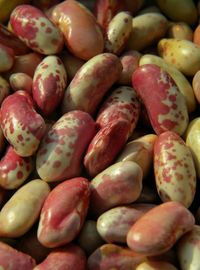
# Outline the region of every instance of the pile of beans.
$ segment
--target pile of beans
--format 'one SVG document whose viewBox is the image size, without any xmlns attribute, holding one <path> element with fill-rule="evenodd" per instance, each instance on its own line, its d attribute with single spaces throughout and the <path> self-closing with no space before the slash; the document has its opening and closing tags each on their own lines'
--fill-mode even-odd
<svg viewBox="0 0 200 270">
<path fill-rule="evenodd" d="M 200 109 L 200 1 L 184 0 L 180 1 L 108 0 L 84 1 L 62 0 L 0 0 L 0 199 L 0 269 L 5 270 L 189 270 L 200 270 Z"/>
</svg>

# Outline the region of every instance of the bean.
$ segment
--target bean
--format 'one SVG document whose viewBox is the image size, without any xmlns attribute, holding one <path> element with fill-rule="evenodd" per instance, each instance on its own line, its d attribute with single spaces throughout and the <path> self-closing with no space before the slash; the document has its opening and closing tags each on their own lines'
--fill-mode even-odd
<svg viewBox="0 0 200 270">
<path fill-rule="evenodd" d="M 87 179 L 80 177 L 81 178 L 76 178 L 65 181 L 58 185 L 51 191 L 44 204 L 41 211 L 40 219 L 37 233 L 39 242 L 46 247 L 58 247 L 71 242 L 77 236 L 81 229 L 83 225 L 87 212 L 89 204 L 89 200 L 90 192 L 89 184 Z"/>
<path fill-rule="evenodd" d="M 161 270 L 159 269 L 166 270 L 177 270 L 177 268 L 171 264 L 167 262 L 162 261 L 158 262 L 151 262 L 147 261 L 142 263 L 136 267 L 136 270 Z"/>
<path fill-rule="evenodd" d="M 10 94 L 10 87 L 8 82 L 4 78 L 0 76 L 0 105 L 6 97 Z"/>
<path fill-rule="evenodd" d="M 11 69 L 14 63 L 14 51 L 10 48 L 2 44 L 0 44 L 0 73 L 5 72 Z"/>
<path fill-rule="evenodd" d="M 150 210 L 145 214 L 137 221 L 134 224 L 129 231 L 127 235 L 127 244 L 133 251 L 147 256 L 158 255 L 170 249 L 177 241 L 183 234 L 189 231 L 193 228 L 195 221 L 193 216 L 190 211 L 181 204 L 177 202 L 171 201 L 173 202 L 166 202 L 159 205 Z"/>
<path fill-rule="evenodd" d="M 19 188 L 3 207 L 0 213 L 0 235 L 6 237 L 18 237 L 23 235 L 31 228 L 38 218 L 43 204 L 46 198 L 50 191 L 48 184 L 41 180 L 37 179 L 29 182 L 23 186 Z"/>
<path fill-rule="evenodd" d="M 23 90 L 32 95 L 32 78 L 28 75 L 25 73 L 14 73 L 10 76 L 9 80 L 11 88 L 15 91 L 22 90 Z"/>
<path fill-rule="evenodd" d="M 64 41 L 61 33 L 58 28 L 56 28 L 54 24 L 48 19 L 42 11 L 30 5 L 18 5 L 12 12 L 10 17 L 10 21 L 13 31 L 28 47 L 37 52 L 46 55 L 59 53 L 62 50 Z"/>
<path fill-rule="evenodd" d="M 35 111 L 32 100 L 30 96 L 27 92 L 23 91 L 18 91 L 13 94 L 8 96 L 3 102 L 1 106 L 1 125 L 4 135 L 6 138 L 14 148 L 18 155 L 25 157 L 33 155 L 35 153 L 46 130 L 45 122 L 41 116 Z"/>
</svg>

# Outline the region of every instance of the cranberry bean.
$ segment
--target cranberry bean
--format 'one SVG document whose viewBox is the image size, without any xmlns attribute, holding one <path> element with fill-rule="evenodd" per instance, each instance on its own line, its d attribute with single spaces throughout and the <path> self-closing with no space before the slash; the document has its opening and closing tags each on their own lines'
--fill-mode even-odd
<svg viewBox="0 0 200 270">
<path fill-rule="evenodd" d="M 97 230 L 101 237 L 108 243 L 126 243 L 126 237 L 128 232 L 133 224 L 146 212 L 153 208 L 156 205 L 148 204 L 133 204 L 129 206 L 119 206 L 111 209 L 105 212 L 101 215 L 98 217 L 97 224 Z"/>
<path fill-rule="evenodd" d="M 7 27 L 0 23 L 0 43 L 13 49 L 15 55 L 22 55 L 27 54 L 30 50 L 19 38 L 10 31 L 9 31 Z"/>
<path fill-rule="evenodd" d="M 158 193 L 160 197 L 163 202 L 170 201 L 177 201 L 181 203 L 188 208 L 192 204 L 196 190 L 196 173 L 192 155 L 190 150 L 180 136 L 173 132 L 167 131 L 158 136 L 154 146 L 154 170 L 156 182 Z"/>
<path fill-rule="evenodd" d="M 2 242 L 0 242 L 0 268 L 7 270 L 9 269 L 12 270 L 32 270 L 35 265 L 36 265 L 35 260 L 28 255 L 24 253 L 20 252 L 6 244 Z"/>
<path fill-rule="evenodd" d="M 46 130 L 46 126 L 44 121 L 42 117 L 35 111 L 32 100 L 28 93 L 24 91 L 18 91 L 13 94 L 7 97 L 3 102 L 1 108 L 1 125 L 4 135 L 6 138 L 14 148 L 18 155 L 26 157 L 33 155 L 36 151 L 39 145 L 40 141 L 44 134 Z"/>
<path fill-rule="evenodd" d="M 6 97 L 10 94 L 10 88 L 9 84 L 4 78 L 0 76 L 0 106 L 1 104 Z"/>
<path fill-rule="evenodd" d="M 89 256 L 87 264 L 88 270 L 103 270 L 114 269 L 127 270 L 131 270 L 136 269 L 134 268 L 146 259 L 143 255 L 137 254 L 129 249 L 125 248 L 112 244 L 105 244 L 99 248 L 95 251 Z"/>
<path fill-rule="evenodd" d="M 132 80 L 133 86 L 140 97 L 144 103 L 147 110 L 150 121 L 154 130 L 158 135 L 163 132 L 169 130 L 176 132 L 181 135 L 183 134 L 186 129 L 188 122 L 188 114 L 185 99 L 179 91 L 175 83 L 171 77 L 168 73 L 157 66 L 153 64 L 147 64 L 137 68 L 133 75 Z"/>
<path fill-rule="evenodd" d="M 53 22 L 59 27 L 63 34 L 65 39 L 65 42 L 69 50 L 76 56 L 84 60 L 88 60 L 93 57 L 103 52 L 104 45 L 102 32 L 99 26 L 96 21 L 96 19 L 93 15 L 87 8 L 76 1 L 72 0 L 67 0 L 57 5 L 52 9 L 50 17 Z M 71 23 L 66 23 L 67 20 Z"/>
<path fill-rule="evenodd" d="M 19 156 L 15 151 L 11 145 L 7 149 L 6 153 L 0 161 L 0 184 L 3 188 L 8 189 L 13 189 L 17 188 L 23 184 L 23 183 L 28 177 L 33 169 L 33 161 L 32 157 L 28 157 L 24 158 Z"/>
<path fill-rule="evenodd" d="M 80 247 L 74 244 L 73 244 L 68 245 L 68 246 L 53 250 L 46 258 L 43 262 L 36 266 L 33 270 L 68 270 L 66 269 L 73 270 L 85 270 L 86 264 L 86 258 L 84 253 Z"/>
<path fill-rule="evenodd" d="M 181 238 L 178 243 L 177 248 L 177 254 L 181 268 L 183 270 L 191 270 L 198 269 L 200 266 L 199 258 L 200 254 L 199 245 L 200 247 L 200 226 L 196 225 L 195 225 L 193 229 L 181 237 Z"/>
<path fill-rule="evenodd" d="M 34 74 L 33 81 L 33 98 L 43 115 L 47 116 L 51 115 L 60 103 L 62 98 L 64 95 L 64 90 L 66 86 L 67 82 L 67 75 L 63 64 L 59 57 L 55 56 L 46 56 L 42 61 L 37 67 Z"/>
<path fill-rule="evenodd" d="M 81 172 L 83 155 L 86 150 L 88 145 L 92 139 L 96 132 L 96 125 L 94 121 L 89 114 L 82 111 L 73 111 L 63 115 L 50 129 L 45 136 L 42 141 L 36 156 L 36 168 L 39 175 L 42 179 L 48 182 L 65 180 L 74 177 L 79 176 Z"/>
<path fill-rule="evenodd" d="M 14 91 L 23 90 L 32 95 L 32 79 L 28 74 L 24 73 L 12 73 L 12 74 L 9 79 L 10 84 L 12 88 Z"/>
<path fill-rule="evenodd" d="M 61 33 L 58 28 L 56 28 L 54 24 L 49 20 L 42 11 L 30 5 L 18 5 L 12 12 L 10 17 L 10 21 L 13 31 L 28 47 L 37 52 L 46 55 L 59 53 L 62 50 L 64 42 L 63 37 Z"/>
<path fill-rule="evenodd" d="M 2 44 L 0 44 L 0 73 L 5 72 L 11 69 L 14 63 L 14 51 L 10 48 Z"/>
<path fill-rule="evenodd" d="M 147 262 L 144 262 L 137 266 L 135 270 L 162 270 L 160 269 L 165 270 L 177 270 L 177 268 L 171 264 L 167 262 L 161 261 L 153 262 L 149 261 L 145 261 Z"/>
<path fill-rule="evenodd" d="M 139 117 L 140 109 L 140 104 L 135 92 L 131 87 L 127 87 L 123 86 L 125 87 L 120 87 L 114 90 L 111 95 L 107 98 L 101 107 L 98 114 L 96 122 L 100 125 L 100 129 L 89 145 L 87 152 L 84 158 L 84 164 L 87 170 L 91 176 L 94 176 L 102 171 L 108 167 L 122 148 L 125 143 L 132 132 L 135 128 Z"/>
<path fill-rule="evenodd" d="M 195 221 L 193 216 L 191 212 L 181 204 L 177 202 L 167 202 L 159 205 L 150 210 L 139 219 L 135 222 L 129 231 L 127 237 L 127 243 L 130 248 L 134 251 L 147 256 L 158 255 L 170 249 L 183 234 L 189 231 L 193 228 Z"/>
<path fill-rule="evenodd" d="M 0 213 L 0 235 L 6 237 L 18 237 L 24 235 L 32 226 L 38 218 L 43 204 L 46 198 L 50 191 L 48 184 L 41 180 L 33 180 L 29 182 L 25 185 L 19 188 L 3 207 Z"/>
<path fill-rule="evenodd" d="M 57 247 L 71 242 L 77 236 L 81 229 L 85 220 L 89 204 L 90 189 L 88 180 L 84 178 L 80 177 L 67 180 L 56 186 L 51 192 L 45 201 L 44 205 L 41 212 L 38 230 L 37 234 L 39 240 L 41 244 L 47 247 Z"/>
<path fill-rule="evenodd" d="M 129 161 L 125 161 L 123 162 L 119 162 L 109 167 L 92 179 L 91 184 L 91 202 L 90 206 L 91 210 L 94 214 L 99 215 L 105 211 L 112 208 L 112 207 L 124 204 L 128 204 L 133 202 L 137 200 L 141 192 L 142 188 L 142 177 L 143 177 L 141 168 L 136 163 Z"/>
<path fill-rule="evenodd" d="M 109 89 L 117 80 L 122 70 L 122 66 L 120 61 L 118 57 L 113 54 L 109 53 L 104 53 L 96 56 L 91 59 L 84 64 L 78 71 L 68 87 L 65 93 L 62 106 L 63 112 L 67 112 L 73 110 L 82 110 L 87 112 L 93 114 L 97 111 L 97 107 L 100 103 L 106 93 Z"/>
</svg>

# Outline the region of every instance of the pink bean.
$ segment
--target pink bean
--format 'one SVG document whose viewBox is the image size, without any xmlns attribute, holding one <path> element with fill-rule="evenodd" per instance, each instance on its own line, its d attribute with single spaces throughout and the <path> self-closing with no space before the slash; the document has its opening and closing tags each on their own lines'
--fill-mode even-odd
<svg viewBox="0 0 200 270">
<path fill-rule="evenodd" d="M 177 202 L 167 202 L 159 205 L 155 207 L 142 216 L 131 228 L 128 233 L 127 238 L 127 243 L 130 248 L 134 251 L 147 256 L 158 255 L 170 249 L 183 234 L 189 231 L 193 228 L 195 221 L 193 216 L 190 211 L 181 204 Z"/>
<path fill-rule="evenodd" d="M 11 14 L 10 18 L 10 22 L 14 33 L 30 48 L 35 51 L 39 53 L 47 55 L 51 54 L 55 54 L 61 51 L 63 47 L 64 42 L 63 37 L 60 31 L 55 26 L 45 15 L 42 11 L 33 6 L 23 4 L 25 5 L 20 5 L 15 8 Z"/>
<path fill-rule="evenodd" d="M 38 239 L 40 243 L 47 247 L 57 247 L 71 242 L 77 236 L 81 229 L 83 225 L 87 212 L 89 204 L 90 189 L 88 180 L 84 178 L 80 177 L 64 181 L 53 189 L 47 198 L 42 209 L 39 223 L 38 232 Z"/>
<path fill-rule="evenodd" d="M 46 130 L 46 126 L 44 121 L 42 117 L 34 110 L 33 102 L 29 94 L 24 91 L 17 91 L 17 92 L 7 97 L 3 102 L 1 108 L 1 125 L 4 135 L 6 138 L 14 148 L 18 155 L 26 157 L 33 155 L 36 151 L 43 136 Z"/>
<path fill-rule="evenodd" d="M 53 22 L 57 25 L 63 33 L 67 47 L 74 55 L 84 60 L 88 60 L 93 57 L 103 52 L 104 44 L 103 36 L 100 28 L 96 21 L 96 20 L 92 13 L 85 7 L 76 1 L 72 0 L 68 0 L 61 3 L 57 5 L 52 9 L 50 17 Z M 71 23 L 66 23 L 67 20 Z"/>
</svg>

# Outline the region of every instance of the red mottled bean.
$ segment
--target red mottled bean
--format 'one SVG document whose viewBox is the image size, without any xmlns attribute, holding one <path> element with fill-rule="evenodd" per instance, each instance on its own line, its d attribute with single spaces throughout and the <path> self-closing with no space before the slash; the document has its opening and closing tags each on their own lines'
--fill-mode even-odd
<svg viewBox="0 0 200 270">
<path fill-rule="evenodd" d="M 0 73 L 5 72 L 11 69 L 14 63 L 14 51 L 10 48 L 0 43 Z"/>
<path fill-rule="evenodd" d="M 145 260 L 145 256 L 136 253 L 127 248 L 122 247 L 112 244 L 107 244 L 103 245 L 91 254 L 88 259 L 87 265 L 87 269 L 90 270 L 106 270 L 110 269 L 131 270 L 135 269 L 135 267 Z"/>
<path fill-rule="evenodd" d="M 42 206 L 50 191 L 50 189 L 47 183 L 39 179 L 34 179 L 36 180 L 32 180 L 18 189 L 11 197 L 2 208 L 0 214 L 0 236 L 13 238 L 22 236 L 30 229 L 39 217 Z"/>
<path fill-rule="evenodd" d="M 93 114 L 97 111 L 97 107 L 100 103 L 106 93 L 110 88 L 117 80 L 122 70 L 122 66 L 120 61 L 118 57 L 113 54 L 109 53 L 104 53 L 96 56 L 91 59 L 84 64 L 78 71 L 75 76 L 66 90 L 62 106 L 62 111 L 65 112 L 73 110 L 82 110 L 87 112 Z"/>
<path fill-rule="evenodd" d="M 7 97 L 3 102 L 0 110 L 1 112 L 1 125 L 4 135 L 6 138 L 14 148 L 18 155 L 23 156 L 29 156 L 33 155 L 36 151 L 43 136 L 46 130 L 46 126 L 43 119 L 34 109 L 32 100 L 28 93 L 24 91 L 18 91 L 13 94 Z"/>
<path fill-rule="evenodd" d="M 57 249 L 53 250 L 46 258 L 43 262 L 36 266 L 33 270 L 85 270 L 86 264 L 86 257 L 83 251 L 79 246 L 74 244 L 71 244 L 64 247 Z"/>
<path fill-rule="evenodd" d="M 160 269 L 165 270 L 177 270 L 177 268 L 171 264 L 167 262 L 163 261 L 158 261 L 154 262 L 150 261 L 145 261 L 147 262 L 144 262 L 137 266 L 135 270 L 162 270 Z"/>
<path fill-rule="evenodd" d="M 64 94 L 64 90 L 66 86 L 67 82 L 67 75 L 63 64 L 59 57 L 55 56 L 46 56 L 42 61 L 37 67 L 34 74 L 33 81 L 33 87 L 32 85 L 33 93 L 33 98 L 43 115 L 47 116 L 51 115 L 60 103 L 62 98 Z"/>
<path fill-rule="evenodd" d="M 96 19 L 93 15 L 87 8 L 76 1 L 72 0 L 68 0 L 61 3 L 57 5 L 52 9 L 50 17 L 53 22 L 59 27 L 63 34 L 65 39 L 65 42 L 69 50 L 76 56 L 84 60 L 88 60 L 93 57 L 103 52 L 104 44 L 103 36 L 100 28 L 96 21 Z M 66 23 L 67 20 L 71 23 Z"/>
<path fill-rule="evenodd" d="M 181 135 L 183 134 L 188 124 L 188 114 L 185 100 L 183 96 L 178 89 L 173 79 L 168 73 L 157 66 L 153 64 L 146 64 L 137 68 L 132 77 L 132 82 L 133 86 L 145 105 L 152 126 L 154 130 L 158 135 L 163 132 L 169 130 L 176 132 Z"/>
<path fill-rule="evenodd" d="M 181 204 L 177 202 L 165 202 L 155 207 L 144 214 L 141 218 L 136 221 L 129 231 L 127 237 L 127 243 L 130 248 L 134 251 L 147 256 L 158 255 L 170 249 L 183 234 L 189 231 L 193 228 L 195 221 L 193 216 L 191 212 Z"/>
<path fill-rule="evenodd" d="M 96 124 L 99 124 L 100 128 L 99 132 L 96 135 L 91 142 L 84 158 L 84 164 L 87 170 L 92 177 L 99 173 L 105 169 L 110 165 L 125 143 L 135 128 L 139 117 L 140 109 L 140 104 L 133 88 L 124 86 L 118 88 L 114 90 L 111 94 L 105 101 L 101 107 L 97 116 Z"/>
<path fill-rule="evenodd" d="M 137 200 L 141 192 L 142 188 L 142 178 L 143 176 L 141 168 L 136 163 L 129 161 L 125 161 L 123 162 L 119 162 L 109 167 L 103 171 L 94 178 L 92 179 L 91 184 L 91 201 L 90 208 L 92 212 L 96 215 L 100 215 L 105 211 L 112 208 L 112 207 L 124 204 L 128 204 L 133 202 Z"/>
<path fill-rule="evenodd" d="M 10 31 L 9 31 L 7 27 L 0 23 L 0 43 L 13 49 L 15 55 L 22 55 L 27 54 L 30 50 L 15 34 Z"/>
<path fill-rule="evenodd" d="M 167 131 L 158 136 L 154 146 L 154 170 L 156 182 L 158 193 L 160 197 L 163 202 L 170 201 L 177 201 L 181 203 L 188 208 L 193 201 L 196 190 L 196 173 L 192 155 L 189 148 L 182 139 L 182 138 L 175 133 L 171 131 Z"/>
<path fill-rule="evenodd" d="M 35 260 L 28 255 L 24 253 L 20 252 L 6 244 L 2 242 L 0 242 L 0 268 L 4 270 L 5 269 L 6 270 L 10 269 L 11 270 L 32 270 L 35 265 L 36 265 Z"/>
<path fill-rule="evenodd" d="M 12 27 L 13 32 L 30 48 L 34 51 L 46 55 L 59 53 L 62 49 L 64 43 L 63 36 L 59 30 L 45 15 L 42 11 L 30 5 L 18 5 L 12 12 L 10 18 L 10 23 Z"/>
<path fill-rule="evenodd" d="M 150 204 L 132 204 L 129 206 L 121 206 L 113 208 L 105 212 L 100 216 L 99 217 L 97 221 L 97 230 L 101 237 L 108 243 L 126 243 L 126 237 L 128 232 L 133 224 L 146 212 L 153 208 L 156 205 Z"/>
<path fill-rule="evenodd" d="M 39 223 L 38 231 L 37 233 L 39 242 L 47 247 L 56 247 L 61 246 L 70 242 L 77 236 L 81 229 L 85 220 L 89 204 L 90 189 L 88 180 L 84 178 L 80 177 L 67 180 L 56 186 L 51 192 L 45 201 L 41 213 Z"/>
<path fill-rule="evenodd" d="M 17 154 L 12 146 L 8 146 L 6 153 L 0 161 L 0 186 L 1 186 L 6 189 L 13 189 L 17 188 L 23 184 L 23 183 L 28 177 L 33 169 L 33 161 L 32 157 L 27 157 L 25 158 L 21 157 Z"/>
<path fill-rule="evenodd" d="M 28 74 L 24 73 L 12 73 L 12 74 L 9 79 L 10 85 L 14 91 L 23 90 L 32 95 L 32 79 Z"/>
<path fill-rule="evenodd" d="M 86 150 L 88 145 L 92 139 L 96 132 L 96 125 L 94 121 L 89 114 L 81 111 L 73 111 L 63 115 L 50 129 L 46 134 L 42 141 L 36 156 L 36 168 L 39 175 L 43 180 L 50 182 L 55 181 L 59 181 L 78 176 L 80 175 L 82 167 L 81 162 L 82 164 L 83 155 Z"/>
</svg>

